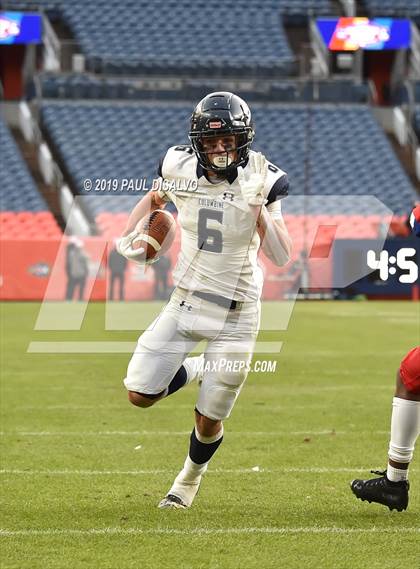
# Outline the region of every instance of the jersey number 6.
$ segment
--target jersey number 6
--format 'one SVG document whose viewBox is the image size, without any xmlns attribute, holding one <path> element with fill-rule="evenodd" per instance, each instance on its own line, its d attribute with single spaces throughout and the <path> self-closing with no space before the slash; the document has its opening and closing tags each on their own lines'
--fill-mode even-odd
<svg viewBox="0 0 420 569">
<path fill-rule="evenodd" d="M 223 221 L 223 211 L 204 209 L 200 209 L 198 215 L 198 249 L 201 250 L 218 253 L 222 252 L 223 244 L 223 235 L 220 230 L 209 228 L 207 224 L 209 220 L 214 220 L 220 223 Z"/>
</svg>

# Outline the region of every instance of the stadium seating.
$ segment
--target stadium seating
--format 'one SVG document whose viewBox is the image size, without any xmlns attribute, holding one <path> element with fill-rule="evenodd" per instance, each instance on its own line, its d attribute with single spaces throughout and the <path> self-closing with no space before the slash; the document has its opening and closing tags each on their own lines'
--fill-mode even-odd
<svg viewBox="0 0 420 569">
<path fill-rule="evenodd" d="M 0 119 L 1 161 L 1 194 L 0 199 L 1 211 L 16 212 L 30 211 L 33 212 L 40 212 L 48 209 L 47 205 L 38 191 L 25 162 L 9 130 L 3 121 Z"/>
<path fill-rule="evenodd" d="M 420 24 L 420 3 L 416 0 L 364 0 L 363 4 L 364 4 L 369 15 L 373 17 L 387 16 L 392 17 L 405 17 L 413 19 L 418 24 Z"/>
<path fill-rule="evenodd" d="M 52 213 L 48 211 L 48 206 L 38 191 L 28 169 L 8 128 L 0 118 L 1 162 L 0 227 L 0 238 L 13 240 L 20 239 L 52 239 L 61 237 L 62 233 Z"/>
<path fill-rule="evenodd" d="M 38 80 L 43 98 L 78 99 L 106 99 L 151 100 L 161 99 L 176 100 L 187 100 L 192 101 L 200 99 L 210 92 L 231 89 L 230 82 L 225 80 L 191 79 L 167 81 L 158 89 L 156 85 L 148 81 L 112 78 L 104 76 L 99 78 L 91 74 L 55 74 L 47 73 L 38 75 Z M 245 83 L 246 88 L 234 89 L 237 93 L 249 102 L 259 101 L 290 102 L 345 102 L 364 103 L 368 101 L 368 83 L 356 83 L 352 80 L 325 80 L 301 82 L 289 79 L 279 81 L 267 81 L 263 83 L 257 81 Z"/>
<path fill-rule="evenodd" d="M 394 104 L 405 105 L 410 105 L 410 114 L 412 111 L 412 125 L 420 144 L 420 80 L 406 80 L 405 82 L 397 85 L 394 90 L 393 99 Z"/>
<path fill-rule="evenodd" d="M 72 31 L 76 40 L 86 57 L 88 69 L 98 73 L 153 76 L 177 75 L 182 76 L 216 76 L 277 77 L 296 72 L 294 56 L 290 48 L 282 22 L 282 17 L 290 23 L 303 24 L 311 14 L 330 15 L 332 8 L 329 0 L 236 0 L 227 6 L 215 0 L 157 0 L 153 2 L 146 0 L 121 0 L 116 6 L 105 0 L 94 0 L 87 2 L 80 0 L 15 0 L 16 10 L 20 7 L 31 8 L 38 6 L 55 15 L 59 12 Z"/>
<path fill-rule="evenodd" d="M 416 105 L 415 107 L 415 111 L 413 117 L 413 127 L 418 139 L 420 144 L 420 105 Z"/>
<path fill-rule="evenodd" d="M 368 196 L 375 196 L 396 214 L 404 214 L 410 209 L 415 195 L 411 184 L 386 137 L 369 108 L 362 105 L 295 105 L 254 104 L 252 108 L 256 126 L 255 149 L 263 151 L 270 160 L 287 171 L 291 180 L 293 195 L 309 194 L 328 196 L 313 214 L 363 213 Z M 85 179 L 98 180 L 147 179 L 146 187 L 150 187 L 159 159 L 170 145 L 188 143 L 187 133 L 192 106 L 184 103 L 156 102 L 152 104 L 51 102 L 42 107 L 41 115 L 43 128 L 55 152 L 71 177 L 73 187 L 80 193 L 85 195 L 85 206 L 93 219 L 100 212 L 123 212 L 129 210 L 139 193 L 92 189 L 87 195 L 82 186 Z M 344 195 L 354 197 L 354 207 L 344 213 L 341 199 Z M 286 213 L 299 213 L 299 204 L 294 211 L 293 200 L 286 200 Z"/>
<path fill-rule="evenodd" d="M 413 102 L 420 103 L 420 81 L 418 80 L 407 79 L 394 85 L 391 90 L 391 100 L 393 105 L 405 105 L 409 104 Z"/>
<path fill-rule="evenodd" d="M 62 232 L 51 212 L 47 211 L 35 212 L 22 211 L 24 212 L 2 212 L 0 214 L 0 238 L 7 240 L 26 240 L 49 239 L 58 239 L 62 236 Z"/>
</svg>

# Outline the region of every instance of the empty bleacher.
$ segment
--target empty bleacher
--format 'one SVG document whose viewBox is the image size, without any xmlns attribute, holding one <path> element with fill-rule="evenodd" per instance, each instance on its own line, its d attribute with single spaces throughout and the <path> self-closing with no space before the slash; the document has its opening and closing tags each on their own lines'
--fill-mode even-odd
<svg viewBox="0 0 420 569">
<path fill-rule="evenodd" d="M 96 73 L 155 76 L 195 76 L 199 74 L 206 77 L 222 76 L 263 77 L 273 78 L 292 74 L 297 71 L 295 59 L 288 42 L 283 21 L 298 24 L 306 22 L 309 15 L 330 15 L 333 9 L 329 0 L 236 0 L 227 6 L 215 0 L 158 0 L 151 2 L 144 0 L 121 0 L 117 5 L 106 0 L 94 0 L 87 2 L 80 0 L 15 0 L 14 9 L 39 7 L 54 15 L 59 15 L 72 31 L 74 37 L 86 59 L 88 69 Z"/>
<path fill-rule="evenodd" d="M 106 76 L 99 77 L 92 74 L 80 74 L 76 73 L 64 74 L 45 73 L 38 75 L 39 95 L 44 98 L 75 99 L 111 99 L 134 100 L 199 100 L 210 92 L 222 90 L 232 90 L 230 83 L 221 79 L 180 79 L 164 82 L 159 86 L 154 81 L 125 78 L 110 78 Z M 369 88 L 367 82 L 356 82 L 351 79 L 308 81 L 301 81 L 290 79 L 286 79 L 279 81 L 251 82 L 233 90 L 249 102 L 257 101 L 290 102 L 336 102 L 367 103 L 369 98 Z"/>
<path fill-rule="evenodd" d="M 420 106 L 418 103 L 415 107 L 414 111 L 413 120 L 413 127 L 418 139 L 420 144 Z"/>
<path fill-rule="evenodd" d="M 0 211 L 0 238 L 6 240 L 41 240 L 58 239 L 62 237 L 62 232 L 55 219 L 52 213 L 48 211 L 33 212 L 29 211 L 16 212 Z"/>
<path fill-rule="evenodd" d="M 413 107 L 413 127 L 416 135 L 418 139 L 420 146 L 420 80 L 416 81 L 412 81 L 410 85 L 411 87 L 411 98 L 414 104 Z"/>
<path fill-rule="evenodd" d="M 412 126 L 420 144 L 420 80 L 411 80 L 407 79 L 394 87 L 392 95 L 393 103 L 396 105 L 400 105 L 409 109 L 409 116 L 412 117 Z"/>
<path fill-rule="evenodd" d="M 25 162 L 9 130 L 3 121 L 0 119 L 1 161 L 2 181 L 2 185 L 0 197 L 1 209 L 3 211 L 17 212 L 26 210 L 36 212 L 47 210 L 48 208 L 44 200 L 38 191 Z"/>
<path fill-rule="evenodd" d="M 266 105 L 254 104 L 252 108 L 256 127 L 255 149 L 260 150 L 273 162 L 287 171 L 292 180 L 292 195 L 310 194 L 327 196 L 316 214 L 359 213 L 367 196 L 375 196 L 396 214 L 406 214 L 414 200 L 414 190 L 384 133 L 368 107 L 361 105 Z M 84 195 L 83 179 L 147 179 L 149 188 L 155 175 L 158 160 L 170 145 L 188 143 L 187 135 L 192 105 L 184 103 L 153 102 L 153 104 L 49 102 L 42 107 L 42 124 L 56 154 L 66 167 L 74 189 Z M 91 190 L 85 198 L 86 205 L 92 218 L 103 212 L 126 212 L 133 206 L 133 193 L 96 191 Z M 343 212 L 340 196 L 355 196 L 355 210 Z M 286 213 L 302 213 L 290 207 Z"/>
<path fill-rule="evenodd" d="M 2 239 L 21 239 L 52 238 L 61 236 L 62 232 L 44 200 L 39 193 L 27 167 L 11 134 L 4 122 L 0 118 L 1 162 L 1 181 L 2 185 L 0 196 L 0 235 Z"/>
<path fill-rule="evenodd" d="M 361 3 L 364 5 L 369 16 L 374 17 L 381 17 L 385 16 L 390 17 L 404 17 L 412 19 L 418 24 L 420 24 L 420 3 L 416 0 L 365 0 Z"/>
</svg>

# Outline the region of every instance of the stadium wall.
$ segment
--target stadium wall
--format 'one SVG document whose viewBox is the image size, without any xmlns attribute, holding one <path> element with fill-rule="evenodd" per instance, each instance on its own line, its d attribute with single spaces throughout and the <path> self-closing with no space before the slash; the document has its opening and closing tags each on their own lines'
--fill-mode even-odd
<svg viewBox="0 0 420 569">
<path fill-rule="evenodd" d="M 56 301 L 65 300 L 67 279 L 66 270 L 66 251 L 69 240 L 65 238 L 61 240 L 13 240 L 1 239 L 0 244 L 1 253 L 0 268 L 0 300 L 19 300 L 32 301 L 49 300 Z M 107 265 L 107 256 L 114 244 L 99 237 L 90 237 L 82 239 L 84 253 L 88 256 L 89 273 L 85 287 L 84 300 L 102 301 L 107 298 L 107 289 L 110 275 Z M 265 275 L 263 298 L 267 300 L 280 300 L 295 289 L 295 285 L 300 276 L 299 270 L 291 264 L 284 268 L 277 267 L 263 255 L 258 259 Z M 154 272 L 152 266 L 148 266 L 145 271 L 142 266 L 128 262 L 125 277 L 125 300 L 135 301 L 152 300 L 154 296 Z M 329 288 L 325 285 L 331 283 L 332 267 L 331 257 L 315 261 L 310 268 L 310 283 L 322 282 L 323 288 Z M 172 268 L 174 267 L 181 243 L 176 239 L 169 253 Z M 171 274 L 169 272 L 169 286 L 173 285 Z"/>
</svg>

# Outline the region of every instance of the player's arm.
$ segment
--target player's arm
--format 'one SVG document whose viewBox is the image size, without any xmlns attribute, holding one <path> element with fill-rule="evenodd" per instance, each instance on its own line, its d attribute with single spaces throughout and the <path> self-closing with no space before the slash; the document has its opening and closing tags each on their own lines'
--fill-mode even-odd
<svg viewBox="0 0 420 569">
<path fill-rule="evenodd" d="M 116 249 L 121 255 L 130 260 L 135 260 L 144 252 L 137 249 L 133 249 L 132 245 L 133 241 L 137 235 L 136 227 L 141 219 L 157 210 L 165 207 L 169 197 L 167 193 L 160 183 L 158 189 L 149 191 L 136 205 L 130 214 L 126 225 L 121 237 L 117 240 Z M 161 158 L 157 172 L 161 183 L 164 177 L 162 169 L 164 158 Z"/>
<path fill-rule="evenodd" d="M 122 237 L 125 237 L 134 231 L 137 224 L 142 218 L 156 210 L 164 208 L 167 202 L 159 195 L 159 191 L 149 191 L 136 205 L 130 214 L 125 228 Z"/>
<path fill-rule="evenodd" d="M 168 201 L 168 194 L 162 187 L 161 183 L 165 177 L 163 171 L 163 165 L 165 157 L 160 159 L 157 169 L 157 172 L 159 184 L 156 191 L 151 190 L 139 201 L 130 214 L 125 228 L 121 237 L 124 238 L 133 232 L 138 222 L 147 215 L 158 209 L 163 209 Z"/>
<path fill-rule="evenodd" d="M 282 218 L 273 219 L 265 206 L 250 206 L 256 218 L 256 228 L 261 240 L 261 247 L 266 256 L 277 266 L 283 266 L 288 263 L 291 257 L 292 246 L 292 242 L 286 226 Z"/>
<path fill-rule="evenodd" d="M 260 237 L 263 251 L 272 262 L 279 266 L 283 266 L 290 260 L 291 254 L 292 242 L 281 214 L 280 198 L 288 193 L 288 181 L 286 175 L 280 176 L 273 185 L 267 197 L 265 195 L 265 190 L 268 171 L 268 164 L 264 156 L 260 153 L 253 153 L 250 159 L 253 174 L 246 178 L 242 169 L 238 169 L 238 175 L 242 196 L 249 207 L 256 220 L 256 228 Z"/>
<path fill-rule="evenodd" d="M 151 191 L 143 197 L 133 210 L 130 215 L 122 236 L 116 241 L 116 248 L 119 253 L 126 258 L 138 262 L 138 257 L 142 255 L 145 251 L 138 249 L 133 249 L 132 245 L 134 240 L 138 234 L 136 230 L 136 226 L 140 220 L 154 211 L 165 206 L 167 202 L 159 195 L 159 191 Z M 144 264 L 143 260 L 140 264 Z"/>
</svg>

